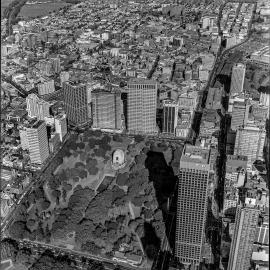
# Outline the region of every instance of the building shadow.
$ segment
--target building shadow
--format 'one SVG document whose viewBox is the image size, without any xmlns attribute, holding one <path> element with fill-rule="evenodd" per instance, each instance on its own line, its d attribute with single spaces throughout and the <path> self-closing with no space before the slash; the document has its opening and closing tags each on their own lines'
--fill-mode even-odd
<svg viewBox="0 0 270 270">
<path fill-rule="evenodd" d="M 205 238 L 206 242 L 210 244 L 211 248 L 211 252 L 213 256 L 213 260 L 208 260 L 207 258 L 203 264 L 204 266 L 209 268 L 210 269 L 218 269 L 220 258 L 220 250 L 221 238 L 222 224 L 221 220 L 216 218 L 213 214 L 211 210 L 212 208 L 212 203 L 210 199 L 208 197 L 208 208 L 206 221 L 205 232 Z"/>
<path fill-rule="evenodd" d="M 159 208 L 162 212 L 162 216 L 165 227 L 165 231 L 166 237 L 157 241 L 151 233 L 148 236 L 148 232 L 151 231 L 149 225 L 145 224 L 145 239 L 142 240 L 146 243 L 151 240 L 154 245 L 155 244 L 159 251 L 154 259 L 153 268 L 151 269 L 168 269 L 164 266 L 169 266 L 170 259 L 173 255 L 174 251 L 175 239 L 176 219 L 175 217 L 177 205 L 177 187 L 177 182 L 178 178 L 174 173 L 173 168 L 169 165 L 167 163 L 162 152 L 149 151 L 145 162 L 145 166 L 149 172 L 149 181 L 152 181 L 155 191 L 155 193 Z M 153 238 L 153 242 L 151 239 Z"/>
<path fill-rule="evenodd" d="M 157 235 L 154 228 L 151 223 L 147 222 L 144 222 L 144 237 L 141 238 L 141 241 L 145 251 L 147 258 L 153 261 L 157 255 L 160 248 L 161 242 L 161 240 Z"/>
</svg>

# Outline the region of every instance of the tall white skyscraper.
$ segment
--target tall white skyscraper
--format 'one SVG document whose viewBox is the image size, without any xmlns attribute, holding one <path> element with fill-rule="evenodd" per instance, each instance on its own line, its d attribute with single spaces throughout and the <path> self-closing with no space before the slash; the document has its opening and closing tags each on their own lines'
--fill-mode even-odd
<svg viewBox="0 0 270 270">
<path fill-rule="evenodd" d="M 237 208 L 235 222 L 235 229 L 232 242 L 231 244 L 230 253 L 229 257 L 228 270 L 245 270 L 249 269 L 250 265 L 251 258 L 253 245 L 255 238 L 256 234 L 256 230 L 258 222 L 258 219 L 260 211 L 256 206 L 256 199 L 251 198 L 246 198 L 245 205 L 239 205 Z"/>
<path fill-rule="evenodd" d="M 67 134 L 67 122 L 66 115 L 64 114 L 62 115 L 57 115 L 55 118 L 55 130 L 57 134 L 58 132 L 60 139 L 60 141 L 63 141 L 64 136 Z"/>
<path fill-rule="evenodd" d="M 209 149 L 199 147 L 186 144 L 180 162 L 178 189 L 177 212 L 175 248 L 175 256 L 179 261 L 185 265 L 189 265 L 198 269 L 200 262 L 202 262 L 202 251 L 207 211 L 207 190 L 209 178 L 210 164 L 210 153 Z"/>
<path fill-rule="evenodd" d="M 38 164 L 43 164 L 45 161 L 49 156 L 49 150 L 47 132 L 47 128 L 45 122 L 40 120 L 38 120 L 30 123 L 28 127 L 26 127 L 28 146 L 29 144 L 29 150 L 31 163 Z"/>
<path fill-rule="evenodd" d="M 130 132 L 139 133 L 156 133 L 157 131 L 156 117 L 157 99 L 157 89 L 158 85 L 156 81 L 152 80 L 142 79 L 132 79 L 128 81 L 127 114 L 127 123 L 128 127 L 127 127 Z"/>
<path fill-rule="evenodd" d="M 29 117 L 33 118 L 35 117 L 39 120 L 44 120 L 45 117 L 49 117 L 50 113 L 49 112 L 50 104 L 47 102 L 41 99 L 36 95 L 35 94 L 31 94 L 27 96 L 26 100 L 27 106 L 27 110 Z"/>
<path fill-rule="evenodd" d="M 231 83 L 230 88 L 230 94 L 233 95 L 239 94 L 242 92 L 243 92 L 244 81 L 245 75 L 246 67 L 244 64 L 238 63 L 234 65 L 232 69 Z"/>
<path fill-rule="evenodd" d="M 234 155 L 244 155 L 248 157 L 248 163 L 249 167 L 252 165 L 255 160 L 260 159 L 258 160 L 263 159 L 263 148 L 264 146 L 266 133 L 265 128 L 258 128 L 260 127 L 250 125 L 246 125 L 246 126 L 238 128 L 236 134 L 236 140 L 234 150 Z"/>
</svg>

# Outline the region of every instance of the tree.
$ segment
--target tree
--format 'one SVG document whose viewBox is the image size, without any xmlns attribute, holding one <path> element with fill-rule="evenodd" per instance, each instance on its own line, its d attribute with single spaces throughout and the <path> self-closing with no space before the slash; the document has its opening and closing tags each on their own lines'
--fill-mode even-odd
<svg viewBox="0 0 270 270">
<path fill-rule="evenodd" d="M 34 191 L 36 199 L 39 200 L 45 198 L 45 195 L 44 190 L 42 186 L 39 187 Z"/>
<path fill-rule="evenodd" d="M 9 238 L 4 238 L 6 239 L 1 240 L 1 244 L 0 255 L 1 260 L 3 260 L 11 258 L 13 261 L 19 249 L 18 244 L 18 242 L 13 239 Z"/>
<path fill-rule="evenodd" d="M 82 142 L 80 142 L 77 144 L 78 148 L 83 149 L 85 148 L 85 144 Z"/>
<path fill-rule="evenodd" d="M 82 244 L 82 243 L 86 243 L 88 241 L 92 241 L 93 239 L 93 233 L 95 229 L 95 225 L 94 225 L 92 220 L 87 219 L 83 219 L 75 228 L 76 232 L 75 238 L 76 242 Z M 100 235 L 99 236 L 100 238 Z"/>
<path fill-rule="evenodd" d="M 77 168 L 81 170 L 84 170 L 85 168 L 85 164 L 81 162 L 76 162 L 75 164 L 75 168 Z"/>
<path fill-rule="evenodd" d="M 72 190 L 72 185 L 70 184 L 65 183 L 63 184 L 63 188 L 66 192 L 70 192 L 68 191 Z"/>
<path fill-rule="evenodd" d="M 124 190 L 119 188 L 118 186 L 114 186 L 112 190 L 112 202 L 113 202 L 117 199 L 122 198 L 126 195 L 125 194 Z"/>
<path fill-rule="evenodd" d="M 132 200 L 132 203 L 136 206 L 141 207 L 145 200 L 145 197 L 143 196 L 138 197 L 140 196 L 136 197 L 135 196 Z"/>
<path fill-rule="evenodd" d="M 107 228 L 107 230 L 113 229 L 111 230 L 117 230 L 118 226 L 118 223 L 111 221 L 106 221 L 105 223 L 105 227 Z"/>
<path fill-rule="evenodd" d="M 122 174 L 120 173 L 118 174 L 116 180 L 116 184 L 120 186 L 126 186 L 128 183 L 129 174 L 127 172 Z"/>
<path fill-rule="evenodd" d="M 20 263 L 25 265 L 26 266 L 30 266 L 31 258 L 31 250 L 27 248 L 23 248 L 19 250 L 16 256 L 16 263 Z"/>
<path fill-rule="evenodd" d="M 31 219 L 27 220 L 27 221 L 26 225 L 28 229 L 32 231 L 33 227 L 35 226 L 36 222 L 34 219 Z"/>
<path fill-rule="evenodd" d="M 13 222 L 9 229 L 9 233 L 12 238 L 17 239 L 22 239 L 27 229 L 26 226 L 25 222 L 21 221 L 16 221 L 14 222 Z"/>
<path fill-rule="evenodd" d="M 135 158 L 135 162 L 139 165 L 144 165 L 145 163 L 146 158 L 147 158 L 146 154 L 140 153 L 142 154 L 137 155 Z"/>
<path fill-rule="evenodd" d="M 44 231 L 44 235 L 46 243 L 49 243 L 50 242 L 51 234 L 50 230 L 49 229 L 49 225 L 47 224 Z"/>
<path fill-rule="evenodd" d="M 96 159 L 88 158 L 86 162 L 86 168 L 88 171 L 90 175 L 96 175 L 98 171 L 98 168 L 96 167 L 97 163 L 97 160 Z"/>
<path fill-rule="evenodd" d="M 40 258 L 28 269 L 33 270 L 70 270 L 74 269 L 72 262 L 67 256 L 61 256 L 55 257 L 53 253 L 52 252 L 47 250 L 40 256 Z"/>
<path fill-rule="evenodd" d="M 96 245 L 95 242 L 89 241 L 85 242 L 87 243 L 82 244 L 81 249 L 82 251 L 86 251 L 92 254 L 96 255 L 100 254 L 101 250 L 101 248 Z"/>
<path fill-rule="evenodd" d="M 135 231 L 137 235 L 141 238 L 144 236 L 144 228 L 143 224 L 141 224 L 137 226 Z"/>
<path fill-rule="evenodd" d="M 156 245 L 151 244 L 149 245 L 147 245 L 145 249 L 145 252 L 147 256 L 150 260 L 154 260 L 154 259 L 156 256 L 158 251 L 156 247 L 154 246 Z"/>
<path fill-rule="evenodd" d="M 128 228 L 129 226 L 130 230 L 135 231 L 138 225 L 139 225 L 138 221 L 134 220 L 130 220 L 129 225 L 128 223 Z"/>
<path fill-rule="evenodd" d="M 52 196 L 55 198 L 59 198 L 61 195 L 61 191 L 57 190 L 53 190 L 52 192 Z"/>
<path fill-rule="evenodd" d="M 28 196 L 28 201 L 30 205 L 34 203 L 35 203 L 36 199 L 35 201 L 35 196 L 34 192 L 31 192 Z"/>
<path fill-rule="evenodd" d="M 97 148 L 99 149 L 94 149 L 94 152 L 97 157 L 101 157 L 105 158 L 105 156 L 107 152 L 107 151 L 103 146 L 101 147 Z"/>
<path fill-rule="evenodd" d="M 43 200 L 41 203 L 41 207 L 43 211 L 44 210 L 48 209 L 51 203 L 49 203 L 51 202 L 47 200 Z"/>
<path fill-rule="evenodd" d="M 44 232 L 42 226 L 42 222 L 39 222 L 39 224 L 37 230 L 35 231 L 36 235 L 36 239 L 39 241 L 42 241 L 44 238 Z"/>
<path fill-rule="evenodd" d="M 113 140 L 116 142 L 121 142 L 119 143 L 123 142 L 123 139 L 122 138 L 119 134 L 115 134 L 114 136 L 113 134 Z"/>
<path fill-rule="evenodd" d="M 69 208 L 74 210 L 77 209 L 82 209 L 84 210 L 87 206 L 92 198 L 94 194 L 93 190 L 92 190 L 87 187 L 86 188 L 77 190 L 74 190 L 74 191 L 71 197 L 70 197 L 68 206 Z"/>
<path fill-rule="evenodd" d="M 153 217 L 153 213 L 152 210 L 144 208 L 146 209 L 143 210 L 143 214 L 145 219 L 149 219 Z"/>
<path fill-rule="evenodd" d="M 134 139 L 136 143 L 140 143 L 140 142 L 144 141 L 144 137 L 140 135 L 136 135 L 135 134 Z"/>
<path fill-rule="evenodd" d="M 87 178 L 87 171 L 83 170 L 82 169 L 79 173 L 79 177 L 82 178 L 80 179 Z"/>
<path fill-rule="evenodd" d="M 50 177 L 48 181 L 47 180 L 48 185 L 50 188 L 50 189 L 54 190 L 60 187 L 61 183 L 58 176 L 53 176 L 51 177 Z"/>
</svg>

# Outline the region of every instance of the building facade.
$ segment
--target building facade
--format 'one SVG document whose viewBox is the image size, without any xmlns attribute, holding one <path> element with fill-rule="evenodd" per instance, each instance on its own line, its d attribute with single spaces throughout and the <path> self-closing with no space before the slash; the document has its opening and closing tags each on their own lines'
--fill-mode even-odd
<svg viewBox="0 0 270 270">
<path fill-rule="evenodd" d="M 29 145 L 29 150 L 31 163 L 38 164 L 43 164 L 45 161 L 49 156 L 49 149 L 47 133 L 47 129 L 46 125 L 44 121 L 38 120 L 39 121 L 34 121 L 26 128 L 28 145 Z"/>
<path fill-rule="evenodd" d="M 231 245 L 229 259 L 228 270 L 245 270 L 249 269 L 250 265 L 251 258 L 253 245 L 254 240 L 255 240 L 257 224 L 258 224 L 258 219 L 260 211 L 255 205 L 256 199 L 252 199 L 246 198 L 246 202 L 244 206 L 239 205 L 236 210 L 235 229 Z"/>
<path fill-rule="evenodd" d="M 31 94 L 27 96 L 26 101 L 27 107 L 26 109 L 28 113 L 29 117 L 33 118 L 35 117 L 39 120 L 44 120 L 45 117 L 49 117 L 50 113 L 49 111 L 50 107 L 50 104 L 42 99 L 40 99 L 37 95 L 33 94 Z"/>
<path fill-rule="evenodd" d="M 22 129 L 20 130 L 19 131 L 19 132 L 21 144 L 22 149 L 25 150 L 29 149 L 29 145 L 27 137 L 27 133 L 26 129 Z"/>
<path fill-rule="evenodd" d="M 64 82 L 63 87 L 63 91 L 65 108 L 67 116 L 68 123 L 75 126 L 80 125 L 86 124 L 89 120 L 89 112 L 88 114 L 89 108 L 87 90 L 87 86 L 84 84 L 78 84 L 71 82 Z"/>
<path fill-rule="evenodd" d="M 93 126 L 94 128 L 107 129 L 118 130 L 122 129 L 122 123 L 123 107 L 121 99 L 121 92 L 119 91 L 111 92 L 103 90 L 97 90 L 93 90 L 92 95 L 92 110 Z"/>
<path fill-rule="evenodd" d="M 162 132 L 167 134 L 174 135 L 175 135 L 175 129 L 177 125 L 178 113 L 178 102 L 177 102 L 170 100 L 164 100 L 163 103 L 163 117 Z"/>
<path fill-rule="evenodd" d="M 58 115 L 56 116 L 54 121 L 55 123 L 55 132 L 59 134 L 60 141 L 61 141 L 62 143 L 63 139 L 67 133 L 67 122 L 66 115 L 64 114 L 62 115 Z"/>
<path fill-rule="evenodd" d="M 54 80 L 51 80 L 38 84 L 38 94 L 42 96 L 42 95 L 46 95 L 54 92 L 55 90 Z"/>
<path fill-rule="evenodd" d="M 177 216 L 176 227 L 176 232 L 175 255 L 178 260 L 185 265 L 191 265 L 198 269 L 199 265 L 202 260 L 202 249 L 204 236 L 204 232 L 207 212 L 207 189 L 209 176 L 210 166 L 209 162 L 210 152 L 208 149 L 189 145 L 186 145 L 180 161 L 180 166 L 178 188 Z"/>
<path fill-rule="evenodd" d="M 157 102 L 157 90 L 158 86 L 156 81 L 144 79 L 131 79 L 128 83 L 127 112 L 127 119 L 128 131 L 132 133 L 145 133 L 152 134 L 157 132 L 156 116 Z"/>
<path fill-rule="evenodd" d="M 231 83 L 230 88 L 230 94 L 233 95 L 239 94 L 243 92 L 244 81 L 246 68 L 244 64 L 238 63 L 234 65 L 232 69 Z"/>
<path fill-rule="evenodd" d="M 231 129 L 235 131 L 239 127 L 246 125 L 248 118 L 250 105 L 247 100 L 242 100 L 244 101 L 235 101 L 233 104 L 232 109 L 231 128 Z"/>
</svg>

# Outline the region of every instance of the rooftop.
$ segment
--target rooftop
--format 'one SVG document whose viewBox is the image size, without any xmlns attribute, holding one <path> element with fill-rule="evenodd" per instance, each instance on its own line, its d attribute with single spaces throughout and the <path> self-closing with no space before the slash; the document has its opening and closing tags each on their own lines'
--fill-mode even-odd
<svg viewBox="0 0 270 270">
<path fill-rule="evenodd" d="M 182 155 L 180 163 L 184 161 L 185 162 L 189 162 L 205 164 L 209 164 L 209 158 L 210 150 L 205 148 L 197 147 L 199 146 L 186 145 L 184 151 L 183 155 Z"/>
<path fill-rule="evenodd" d="M 138 78 L 133 78 L 128 81 L 128 85 L 131 84 L 157 84 L 157 81 L 153 80 Z"/>
</svg>

